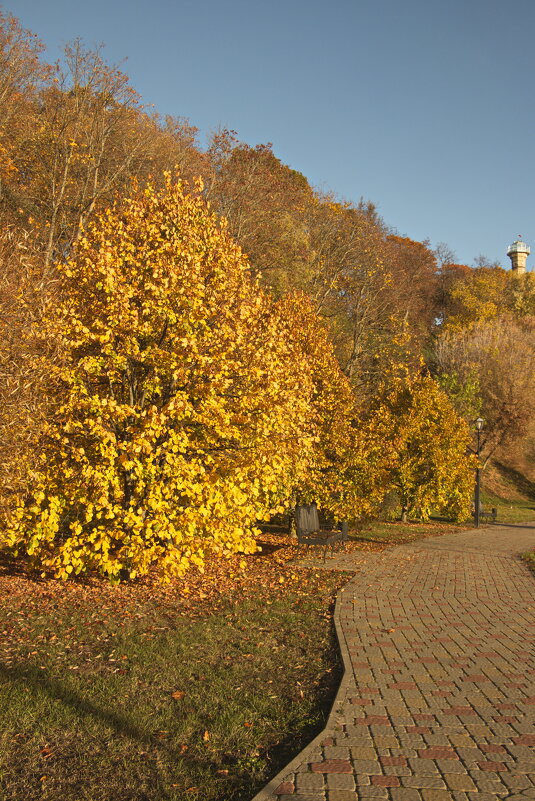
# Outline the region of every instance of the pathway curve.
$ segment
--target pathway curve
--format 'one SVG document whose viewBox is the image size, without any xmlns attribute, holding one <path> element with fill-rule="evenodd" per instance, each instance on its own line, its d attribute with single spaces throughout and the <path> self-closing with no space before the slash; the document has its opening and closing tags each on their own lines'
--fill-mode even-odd
<svg viewBox="0 0 535 801">
<path fill-rule="evenodd" d="M 350 801 L 363 797 L 400 801 L 496 801 L 496 796 L 514 801 L 535 798 L 535 579 L 516 555 L 535 547 L 535 524 L 492 527 L 423 540 L 368 556 L 358 573 L 340 593 L 335 614 L 338 635 L 346 671 L 326 729 L 252 801 Z M 351 556 L 342 554 L 330 562 L 332 567 L 351 568 Z"/>
</svg>

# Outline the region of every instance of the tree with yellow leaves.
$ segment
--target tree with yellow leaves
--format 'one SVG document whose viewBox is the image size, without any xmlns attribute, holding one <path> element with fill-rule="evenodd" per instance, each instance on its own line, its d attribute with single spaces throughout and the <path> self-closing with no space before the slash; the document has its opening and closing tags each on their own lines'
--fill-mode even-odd
<svg viewBox="0 0 535 801">
<path fill-rule="evenodd" d="M 467 423 L 459 417 L 445 393 L 430 375 L 412 376 L 408 374 L 395 377 L 383 390 L 379 403 L 374 412 L 375 424 L 381 440 L 388 445 L 390 456 L 389 481 L 399 496 L 404 521 L 410 514 L 426 521 L 433 510 L 446 513 L 456 520 L 468 518 L 473 487 L 473 472 L 475 465 L 469 451 L 471 436 Z"/>
<path fill-rule="evenodd" d="M 337 520 L 358 521 L 377 510 L 385 491 L 385 448 L 378 438 L 375 421 L 364 421 L 351 382 L 340 368 L 326 328 L 318 321 L 311 301 L 304 294 L 296 293 L 281 300 L 278 305 L 284 309 L 284 316 L 295 320 L 292 335 L 296 345 L 305 356 L 310 372 L 313 387 L 310 429 L 313 436 L 313 447 L 306 471 L 296 487 L 296 495 L 300 500 L 317 503 L 319 508 Z"/>
<path fill-rule="evenodd" d="M 16 552 L 29 554 L 42 568 L 64 578 L 93 568 L 112 578 L 145 573 L 154 565 L 164 579 L 183 574 L 191 563 L 201 566 L 207 552 L 223 555 L 256 550 L 254 521 L 267 517 L 284 504 L 306 469 L 313 444 L 311 400 L 314 388 L 306 358 L 290 332 L 295 321 L 250 279 L 247 261 L 199 196 L 188 196 L 183 185 L 167 173 L 163 190 L 149 185 L 95 219 L 80 238 L 71 260 L 57 265 L 64 300 L 47 322 L 47 335 L 57 339 L 60 358 L 50 367 L 62 403 L 46 429 L 40 465 L 30 476 L 31 496 L 21 500 L 7 528 L 6 542 Z"/>
</svg>

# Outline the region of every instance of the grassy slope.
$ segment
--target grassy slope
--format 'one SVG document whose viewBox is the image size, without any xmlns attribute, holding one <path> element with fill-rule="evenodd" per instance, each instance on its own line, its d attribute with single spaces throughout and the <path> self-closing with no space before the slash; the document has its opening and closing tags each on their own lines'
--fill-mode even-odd
<svg viewBox="0 0 535 801">
<path fill-rule="evenodd" d="M 527 442 L 521 454 L 515 458 L 499 458 L 492 464 L 488 474 L 485 479 L 488 488 L 483 495 L 485 504 L 489 508 L 493 506 L 497 507 L 499 520 L 506 522 L 527 522 L 535 520 L 535 437 Z M 523 554 L 523 559 L 531 570 L 535 573 L 535 551 Z"/>
<path fill-rule="evenodd" d="M 534 448 L 529 441 L 524 448 L 513 456 L 499 455 L 495 461 L 489 465 L 488 469 L 482 472 L 483 502 L 486 508 L 496 507 L 498 511 L 498 520 L 505 522 L 523 522 L 535 520 L 535 459 Z"/>
</svg>

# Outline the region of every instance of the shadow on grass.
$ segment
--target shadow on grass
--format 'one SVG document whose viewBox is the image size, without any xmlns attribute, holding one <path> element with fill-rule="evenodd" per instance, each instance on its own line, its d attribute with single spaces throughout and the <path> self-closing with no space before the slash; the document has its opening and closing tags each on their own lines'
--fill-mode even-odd
<svg viewBox="0 0 535 801">
<path fill-rule="evenodd" d="M 97 720 L 114 730 L 116 734 L 122 735 L 146 745 L 151 744 L 178 757 L 178 753 L 164 742 L 144 732 L 121 714 L 104 709 L 82 697 L 74 690 L 65 686 L 59 681 L 49 676 L 46 672 L 30 666 L 20 667 L 10 667 L 0 664 L 0 676 L 13 684 L 17 684 L 35 693 L 41 693 L 46 695 L 54 701 L 59 701 L 82 717 L 92 718 Z"/>
<path fill-rule="evenodd" d="M 529 479 L 519 471 L 511 467 L 499 462 L 495 462 L 495 466 L 503 478 L 507 479 L 518 491 L 531 500 L 535 500 L 535 483 Z"/>
<path fill-rule="evenodd" d="M 333 630 L 331 634 L 329 646 L 333 656 L 333 667 L 331 671 L 325 673 L 315 688 L 317 703 L 315 707 L 320 714 L 320 719 L 311 720 L 307 725 L 300 729 L 298 737 L 293 732 L 282 739 L 275 745 L 271 747 L 265 756 L 269 761 L 269 769 L 265 776 L 256 788 L 256 793 L 308 745 L 314 738 L 322 732 L 326 724 L 342 679 L 344 670 L 337 638 Z"/>
<path fill-rule="evenodd" d="M 38 711 L 38 694 L 46 695 L 52 701 L 59 702 L 72 711 L 81 723 L 85 719 L 95 721 L 112 730 L 117 738 L 131 742 L 134 747 L 141 746 L 152 754 L 150 760 L 143 767 L 140 783 L 144 781 L 152 782 L 150 796 L 141 785 L 131 796 L 131 788 L 127 788 L 124 795 L 113 786 L 105 784 L 107 796 L 114 801 L 133 799 L 137 801 L 178 801 L 180 791 L 165 786 L 160 777 L 160 773 L 164 764 L 171 768 L 179 762 L 186 763 L 177 779 L 184 783 L 184 792 L 189 782 L 189 775 L 194 780 L 200 775 L 214 775 L 221 762 L 212 758 L 208 752 L 201 758 L 189 752 L 185 759 L 181 748 L 172 745 L 152 734 L 148 734 L 122 714 L 102 707 L 90 701 L 39 669 L 30 666 L 18 667 L 8 667 L 0 663 L 0 679 L 33 693 Z M 251 780 L 238 772 L 225 782 L 220 801 L 251 797 Z M 90 755 L 88 759 L 96 758 L 96 762 L 91 765 L 91 780 L 103 768 L 102 782 L 108 781 L 109 763 L 100 764 L 100 754 L 95 758 Z M 72 794 L 72 787 L 61 785 L 61 797 L 72 801 L 80 796 Z M 27 798 L 28 785 L 22 788 L 23 795 L 13 796 L 19 801 Z M 76 734 L 76 726 L 63 728 L 63 734 Z M 129 759 L 131 751 L 122 748 L 123 762 Z M 66 761 L 60 770 L 72 771 L 72 764 Z M 101 739 L 104 744 L 110 737 L 103 731 Z M 200 795 L 194 794 L 192 798 L 198 799 Z M 0 773 L 0 785 L 3 777 Z"/>
<path fill-rule="evenodd" d="M 222 764 L 235 772 L 234 776 L 229 776 L 222 792 L 221 801 L 249 798 L 284 767 L 295 755 L 323 729 L 342 676 L 342 667 L 335 634 L 331 633 L 330 645 L 333 655 L 333 668 L 323 675 L 315 690 L 317 702 L 316 710 L 321 714 L 312 717 L 307 725 L 303 726 L 298 733 L 292 732 L 262 754 L 269 766 L 265 774 L 259 780 L 247 775 L 247 767 L 241 764 L 237 754 L 237 762 L 228 754 L 220 755 L 220 759 L 213 759 L 207 754 L 201 761 L 190 752 L 186 760 L 193 776 L 199 767 L 203 772 L 210 771 L 213 775 Z M 99 705 L 84 697 L 74 689 L 39 668 L 27 665 L 9 667 L 0 662 L 0 680 L 33 694 L 37 712 L 39 708 L 39 696 L 44 696 L 72 711 L 77 719 L 95 721 L 112 730 L 116 736 L 128 739 L 147 748 L 156 749 L 161 755 L 155 759 L 163 759 L 170 764 L 184 759 L 182 750 L 135 725 L 128 716 Z M 160 786 L 157 797 L 163 801 L 177 798 L 176 794 Z M 149 796 L 142 795 L 138 797 L 148 800 Z"/>
<path fill-rule="evenodd" d="M 521 522 L 513 523 L 501 522 L 498 520 L 494 525 L 498 527 L 509 528 L 535 529 L 535 523 L 530 525 L 527 523 Z M 535 518 L 535 506 L 533 509 L 534 513 Z"/>
</svg>

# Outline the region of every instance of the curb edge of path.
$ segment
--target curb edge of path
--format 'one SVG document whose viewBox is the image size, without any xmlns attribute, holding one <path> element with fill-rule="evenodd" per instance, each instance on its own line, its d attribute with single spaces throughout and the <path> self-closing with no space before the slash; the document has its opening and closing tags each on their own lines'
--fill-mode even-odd
<svg viewBox="0 0 535 801">
<path fill-rule="evenodd" d="M 250 801 L 273 801 L 275 791 L 289 773 L 295 772 L 320 745 L 327 735 L 328 731 L 334 727 L 337 713 L 344 704 L 346 693 L 352 679 L 352 670 L 349 652 L 340 619 L 340 612 L 343 593 L 347 590 L 354 577 L 337 593 L 333 618 L 338 645 L 342 657 L 343 669 L 343 675 L 324 727 L 320 732 L 253 797 Z"/>
</svg>

